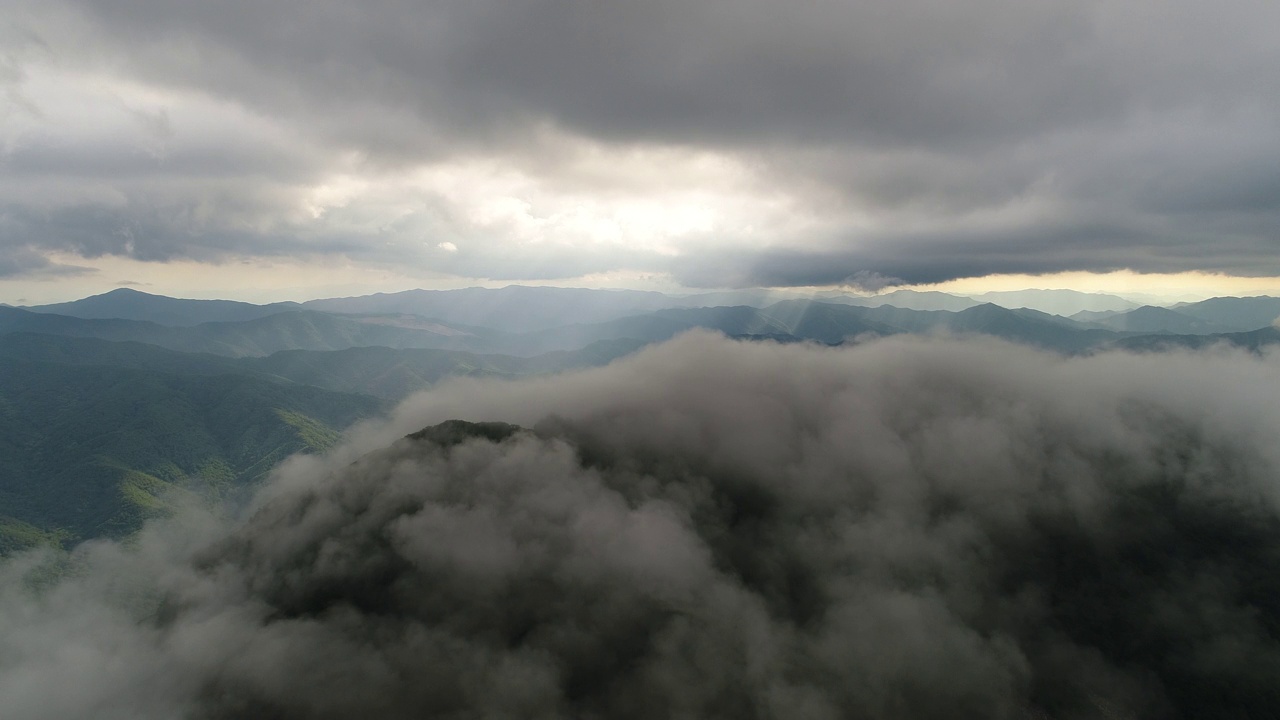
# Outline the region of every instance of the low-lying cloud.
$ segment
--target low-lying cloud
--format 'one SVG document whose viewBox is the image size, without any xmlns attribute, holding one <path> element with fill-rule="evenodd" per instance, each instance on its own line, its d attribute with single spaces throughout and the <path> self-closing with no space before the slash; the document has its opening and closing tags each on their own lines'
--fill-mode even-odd
<svg viewBox="0 0 1280 720">
<path fill-rule="evenodd" d="M 10 561 L 0 591 L 0 705 L 6 717 L 194 718 L 493 717 L 569 718 L 1141 718 L 1266 717 L 1280 702 L 1274 679 L 1280 672 L 1280 447 L 1280 365 L 1276 358 L 1219 352 L 1064 359 L 993 341 L 893 338 L 845 348 L 745 343 L 694 332 L 603 369 L 515 383 L 462 380 L 416 396 L 384 423 L 359 428 L 329 457 L 298 457 L 282 466 L 248 518 L 229 527 L 198 514 L 151 526 L 130 549 L 104 543 L 80 548 L 66 578 L 23 590 L 17 577 L 39 578 L 38 556 Z"/>
</svg>

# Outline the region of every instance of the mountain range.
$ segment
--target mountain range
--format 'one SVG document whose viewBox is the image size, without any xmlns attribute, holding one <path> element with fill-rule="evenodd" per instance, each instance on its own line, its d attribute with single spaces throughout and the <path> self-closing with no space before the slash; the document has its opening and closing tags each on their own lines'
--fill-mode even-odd
<svg viewBox="0 0 1280 720">
<path fill-rule="evenodd" d="M 1113 348 L 1143 352 L 1224 344 L 1258 352 L 1280 343 L 1280 298 L 1216 298 L 1172 307 L 1142 306 L 1117 297 L 1054 290 L 984 296 L 1010 304 L 1031 300 L 1075 310 L 1069 316 L 941 293 L 900 290 L 871 297 L 830 292 L 810 299 L 759 291 L 735 291 L 678 297 L 646 292 L 511 287 L 495 290 L 424 291 L 268 305 L 170 298 L 123 289 L 73 302 L 29 308 L 0 307 L 0 553 L 38 543 L 66 545 L 91 537 L 127 535 L 174 502 L 211 496 L 225 498 L 252 484 L 289 453 L 322 451 L 349 423 L 380 413 L 407 395 L 454 376 L 521 377 L 603 365 L 645 346 L 699 327 L 742 339 L 841 344 L 901 333 L 983 334 L 1071 355 Z"/>
<path fill-rule="evenodd" d="M 1065 290 L 1042 290 L 1001 291 L 969 296 L 933 291 L 895 290 L 873 295 L 857 295 L 839 291 L 825 291 L 810 296 L 784 291 L 750 290 L 723 291 L 685 295 L 670 295 L 649 291 L 512 286 L 501 288 L 469 288 L 453 290 L 413 290 L 364 296 L 259 305 L 221 300 L 189 300 L 163 297 L 125 288 L 76 301 L 24 308 L 31 311 L 94 319 L 121 319 L 144 320 L 174 326 L 249 320 L 284 311 L 305 309 L 347 315 L 410 315 L 437 319 L 443 322 L 520 333 L 568 325 L 597 323 L 664 309 L 733 306 L 765 307 L 783 300 L 809 299 L 821 302 L 872 307 L 887 305 L 905 309 L 959 311 L 988 302 L 1012 309 L 1027 308 L 1064 316 L 1084 311 L 1124 312 L 1141 304 L 1112 295 Z"/>
<path fill-rule="evenodd" d="M 650 292 L 512 287 L 495 290 L 424 291 L 262 306 L 206 300 L 179 300 L 123 289 L 72 303 L 32 308 L 0 308 L 0 333 L 29 332 L 146 343 L 182 352 L 256 358 L 287 350 L 335 351 L 358 347 L 445 350 L 530 357 L 552 352 L 574 351 L 600 341 L 658 342 L 697 326 L 736 336 L 764 336 L 834 343 L 862 335 L 919 332 L 984 333 L 1063 352 L 1084 352 L 1135 334 L 1227 335 L 1268 327 L 1280 313 L 1280 298 L 1218 298 L 1169 308 L 1141 306 L 1123 310 L 1082 310 L 1068 317 L 1022 307 L 1012 308 L 939 293 L 897 291 L 873 298 L 829 295 L 814 299 L 782 299 L 758 291 L 675 297 Z M 1128 302 L 1119 298 L 1066 291 L 1026 291 L 1096 307 Z M 192 318 L 242 316 L 241 320 L 162 322 L 178 311 L 189 311 Z M 755 300 L 757 305 L 707 306 L 697 299 Z M 926 307 L 951 306 L 959 309 L 921 309 L 901 306 L 915 303 Z M 114 307 L 126 318 L 102 318 Z M 1002 297 L 1024 300 L 1030 296 L 1023 292 Z M 899 305 L 877 303 L 877 298 L 898 301 Z"/>
</svg>

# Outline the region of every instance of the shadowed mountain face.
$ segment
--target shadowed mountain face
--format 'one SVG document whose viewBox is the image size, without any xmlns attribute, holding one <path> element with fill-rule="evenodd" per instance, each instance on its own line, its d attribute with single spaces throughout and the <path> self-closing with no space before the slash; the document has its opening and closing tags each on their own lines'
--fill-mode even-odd
<svg viewBox="0 0 1280 720">
<path fill-rule="evenodd" d="M 987 339 L 963 341 L 898 337 L 843 348 L 734 342 L 699 332 L 604 368 L 527 383 L 459 382 L 421 396 L 328 457 L 299 458 L 281 468 L 248 519 L 216 532 L 191 518 L 140 535 L 135 553 L 100 545 L 81 553 L 79 570 L 35 601 L 12 592 L 11 574 L 0 576 L 0 666 L 39 667 L 41 682 L 0 685 L 0 701 L 41 709 L 34 717 L 79 717 L 87 710 L 140 718 L 530 717 L 535 718 L 890 718 L 905 720 L 1074 720 L 1078 718 L 1269 718 L 1280 705 L 1280 497 L 1277 493 L 1280 382 L 1274 362 L 1242 354 L 1115 354 L 1069 359 Z M 76 618 L 93 618 L 93 632 L 67 632 Z M 91 682 L 104 667 L 114 668 L 109 686 Z"/>
</svg>

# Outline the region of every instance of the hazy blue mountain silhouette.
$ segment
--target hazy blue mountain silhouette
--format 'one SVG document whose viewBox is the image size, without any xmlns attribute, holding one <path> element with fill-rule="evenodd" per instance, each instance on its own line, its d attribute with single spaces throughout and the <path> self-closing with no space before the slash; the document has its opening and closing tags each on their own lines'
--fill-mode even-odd
<svg viewBox="0 0 1280 720">
<path fill-rule="evenodd" d="M 1175 306 L 1177 312 L 1241 331 L 1249 331 L 1269 326 L 1280 317 L 1280 298 L 1265 296 L 1255 297 L 1218 297 L 1194 303 Z"/>
<path fill-rule="evenodd" d="M 1175 310 L 1153 306 L 1143 306 L 1133 310 L 1094 320 L 1096 324 L 1120 331 L 1151 333 L 1196 334 L 1209 334 L 1233 331 L 1234 327 L 1207 320 Z"/>
<path fill-rule="evenodd" d="M 226 300 L 205 300 L 183 299 L 151 294 L 127 288 L 121 288 L 105 293 L 70 302 L 43 305 L 24 308 L 33 312 L 54 314 L 89 319 L 122 319 L 148 321 L 169 326 L 190 326 L 208 322 L 230 322 L 251 320 L 282 312 L 301 309 L 301 305 L 292 301 L 262 305 Z"/>
</svg>

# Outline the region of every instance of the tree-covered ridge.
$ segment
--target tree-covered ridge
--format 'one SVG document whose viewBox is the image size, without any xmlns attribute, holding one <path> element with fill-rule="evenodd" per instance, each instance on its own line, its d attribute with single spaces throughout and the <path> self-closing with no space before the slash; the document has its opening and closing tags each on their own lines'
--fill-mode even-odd
<svg viewBox="0 0 1280 720">
<path fill-rule="evenodd" d="M 0 526 L 0 543 L 14 547 L 53 540 L 61 544 L 95 536 L 122 536 L 134 531 L 144 519 L 162 512 L 185 493 L 224 496 L 262 477 L 280 460 L 295 452 L 320 450 L 332 443 L 340 430 L 356 420 L 378 413 L 386 405 L 377 398 L 239 375 L 183 375 L 126 368 L 3 360 L 0 364 L 0 502 L 5 517 Z"/>
</svg>

